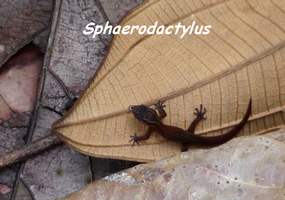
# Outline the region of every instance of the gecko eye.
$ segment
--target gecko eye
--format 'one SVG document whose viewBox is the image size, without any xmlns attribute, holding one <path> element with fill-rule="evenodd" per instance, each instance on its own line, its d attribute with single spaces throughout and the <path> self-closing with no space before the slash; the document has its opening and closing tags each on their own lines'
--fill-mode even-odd
<svg viewBox="0 0 285 200">
<path fill-rule="evenodd" d="M 135 106 L 131 105 L 128 107 L 129 112 L 130 111 L 133 111 L 133 107 Z"/>
</svg>

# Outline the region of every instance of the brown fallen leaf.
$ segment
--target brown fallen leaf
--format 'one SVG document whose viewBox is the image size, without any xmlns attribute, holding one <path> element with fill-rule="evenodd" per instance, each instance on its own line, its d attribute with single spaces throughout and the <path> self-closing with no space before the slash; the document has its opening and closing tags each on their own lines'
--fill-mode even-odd
<svg viewBox="0 0 285 200">
<path fill-rule="evenodd" d="M 198 134 L 220 134 L 238 123 L 244 114 L 249 98 L 253 98 L 253 116 L 240 135 L 246 134 L 256 134 L 266 131 L 284 124 L 285 86 L 285 26 L 284 19 L 285 2 L 275 0 L 271 1 L 239 0 L 207 0 L 194 3 L 185 0 L 169 1 L 160 1 L 150 0 L 130 14 L 122 21 L 120 25 L 134 25 L 139 24 L 150 25 L 157 21 L 166 25 L 174 25 L 181 21 L 184 25 L 191 25 L 194 19 L 200 25 L 212 25 L 211 33 L 207 35 L 195 35 L 187 36 L 181 39 L 179 35 L 160 35 L 148 36 L 135 34 L 131 35 L 119 35 L 114 38 L 108 55 L 95 79 L 70 113 L 54 126 L 67 143 L 84 153 L 96 156 L 142 161 L 154 160 L 174 154 L 180 150 L 179 146 L 167 141 L 155 134 L 147 141 L 133 148 L 129 142 L 129 136 L 135 133 L 142 133 L 147 129 L 128 112 L 128 106 L 135 104 L 145 104 L 150 105 L 159 100 L 164 100 L 166 104 L 167 117 L 164 122 L 171 125 L 187 128 L 194 117 L 192 114 L 195 107 L 202 103 L 208 109 L 207 118 L 199 127 Z"/>
<path fill-rule="evenodd" d="M 3 121 L 9 119 L 9 118 L 13 112 L 20 113 L 32 111 L 34 105 L 36 94 L 38 78 L 42 63 L 43 55 L 37 46 L 31 43 L 27 45 L 20 50 L 14 55 L 1 67 L 0 74 L 0 119 Z"/>
<path fill-rule="evenodd" d="M 11 190 L 11 188 L 4 184 L 0 184 L 0 193 L 3 194 L 9 193 Z"/>
</svg>

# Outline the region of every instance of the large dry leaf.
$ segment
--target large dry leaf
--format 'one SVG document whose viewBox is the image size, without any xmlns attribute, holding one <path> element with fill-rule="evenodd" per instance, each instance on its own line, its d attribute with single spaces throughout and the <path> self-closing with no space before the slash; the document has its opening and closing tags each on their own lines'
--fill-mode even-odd
<svg viewBox="0 0 285 200">
<path fill-rule="evenodd" d="M 244 114 L 250 95 L 253 99 L 253 114 L 249 122 L 240 135 L 245 133 L 254 134 L 260 133 L 284 124 L 285 86 L 285 1 L 271 0 L 225 0 L 180 0 L 174 1 L 166 0 L 148 1 L 125 18 L 121 24 L 152 24 L 156 21 L 167 25 L 181 22 L 189 26 L 194 19 L 200 25 L 211 24 L 213 28 L 208 36 L 187 36 L 180 40 L 180 35 L 157 35 L 153 36 L 131 35 L 120 35 L 114 38 L 110 51 L 97 76 L 75 107 L 63 120 L 56 124 L 55 128 L 68 144 L 89 155 L 144 161 L 155 160 L 175 153 L 180 150 L 179 145 L 165 140 L 157 134 L 152 135 L 151 139 L 140 145 L 133 147 L 129 142 L 129 136 L 135 133 L 143 133 L 146 127 L 137 121 L 127 110 L 128 106 L 132 104 L 152 104 L 160 99 L 165 100 L 168 115 L 164 123 L 187 128 L 193 118 L 193 109 L 202 103 L 208 108 L 207 119 L 200 125 L 198 132 L 202 134 L 219 134 L 237 124 Z"/>
<path fill-rule="evenodd" d="M 269 200 L 284 200 L 285 184 L 285 176 L 283 172 L 285 168 L 285 164 L 283 161 L 285 158 L 284 150 L 285 151 L 284 139 L 271 139 L 285 134 L 284 129 L 277 132 L 272 132 L 264 137 L 259 136 L 255 137 L 242 137 L 234 139 L 228 143 L 218 147 L 208 150 L 197 150 L 186 152 L 174 157 L 149 164 L 139 165 L 135 167 L 106 177 L 102 180 L 96 181 L 78 192 L 71 194 L 63 200 L 92 200 L 96 199 L 105 200 L 134 200 L 132 199 L 141 200 L 167 200 L 171 199 L 184 200 L 243 200 L 247 199 L 252 200 L 262 199 Z"/>
</svg>

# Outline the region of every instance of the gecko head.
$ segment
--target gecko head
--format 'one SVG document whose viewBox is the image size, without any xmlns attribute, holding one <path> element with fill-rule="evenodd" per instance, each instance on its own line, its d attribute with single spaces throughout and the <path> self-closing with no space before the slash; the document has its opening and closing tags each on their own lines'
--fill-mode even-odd
<svg viewBox="0 0 285 200">
<path fill-rule="evenodd" d="M 129 110 L 132 114 L 133 112 L 134 117 L 140 121 L 143 122 L 148 125 L 158 125 L 160 124 L 160 120 L 158 115 L 155 110 L 144 105 L 131 105 L 130 107 L 129 105 Z"/>
</svg>

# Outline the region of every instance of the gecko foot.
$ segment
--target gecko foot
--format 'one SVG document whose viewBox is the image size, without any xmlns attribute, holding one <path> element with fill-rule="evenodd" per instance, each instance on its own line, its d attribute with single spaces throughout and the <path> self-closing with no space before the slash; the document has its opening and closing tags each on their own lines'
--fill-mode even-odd
<svg viewBox="0 0 285 200">
<path fill-rule="evenodd" d="M 163 102 L 159 100 L 158 102 L 154 104 L 155 108 L 158 110 L 164 110 L 164 109 L 166 106 Z"/>
<path fill-rule="evenodd" d="M 139 138 L 136 134 L 135 132 L 134 135 L 131 135 L 130 138 L 129 142 L 133 143 L 132 144 L 133 147 L 135 144 L 139 145 Z"/>
<path fill-rule="evenodd" d="M 200 108 L 195 108 L 195 112 L 192 114 L 196 115 L 197 119 L 206 119 L 205 115 L 207 110 L 206 109 L 202 104 L 200 104 Z"/>
</svg>

